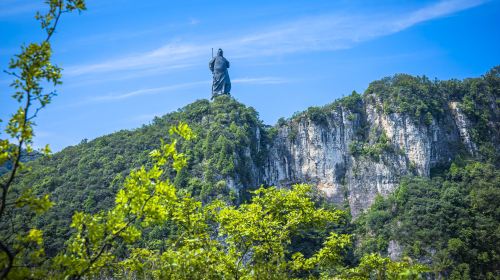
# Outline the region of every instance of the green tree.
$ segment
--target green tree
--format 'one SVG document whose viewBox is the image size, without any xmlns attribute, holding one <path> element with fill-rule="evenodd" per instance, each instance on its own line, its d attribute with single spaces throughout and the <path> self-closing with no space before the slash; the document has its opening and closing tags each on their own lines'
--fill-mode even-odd
<svg viewBox="0 0 500 280">
<path fill-rule="evenodd" d="M 418 177 L 406 178 L 395 192 L 386 198 L 379 197 L 369 210 L 356 221 L 359 240 L 358 252 L 360 256 L 374 252 L 386 254 L 389 240 L 397 241 L 403 250 L 401 254 L 417 259 L 432 259 L 431 268 L 436 277 L 450 277 L 454 279 L 495 279 L 493 275 L 499 275 L 498 266 L 500 251 L 496 245 L 499 241 L 498 232 L 500 218 L 498 213 L 500 197 L 500 173 L 494 165 L 472 161 L 454 163 L 439 176 L 430 179 Z"/>
<path fill-rule="evenodd" d="M 341 278 L 357 280 L 373 279 L 380 280 L 386 280 L 419 279 L 423 279 L 422 274 L 428 270 L 424 265 L 418 264 L 412 264 L 411 259 L 405 259 L 399 262 L 392 261 L 388 258 L 384 258 L 377 254 L 370 254 L 362 257 L 360 264 L 356 267 L 345 271 Z"/>
<path fill-rule="evenodd" d="M 16 177 L 24 166 L 21 160 L 22 150 L 33 153 L 33 131 L 34 121 L 39 111 L 49 104 L 55 95 L 55 91 L 46 92 L 41 84 L 47 83 L 55 86 L 61 84 L 61 68 L 51 63 L 52 50 L 50 41 L 55 31 L 61 15 L 75 10 L 80 11 L 85 10 L 85 4 L 83 0 L 50 0 L 46 3 L 50 6 L 46 14 L 36 13 L 36 19 L 40 21 L 42 29 L 46 32 L 46 38 L 41 42 L 21 46 L 21 52 L 12 58 L 6 73 L 14 78 L 11 86 L 14 90 L 12 97 L 21 105 L 11 117 L 5 129 L 6 139 L 0 139 L 0 166 L 8 162 L 12 164 L 11 170 L 0 179 L 0 225 L 2 232 L 9 227 L 8 215 L 16 208 L 28 207 L 37 213 L 45 212 L 52 204 L 47 196 L 37 197 L 32 190 L 28 189 L 21 193 L 13 192 L 11 188 Z M 26 278 L 28 266 L 37 266 L 43 259 L 44 252 L 42 246 L 42 232 L 37 229 L 31 229 L 26 234 L 13 232 L 8 235 L 0 237 L 0 279 L 7 278 Z M 47 145 L 43 150 L 46 155 L 51 152 Z"/>
</svg>

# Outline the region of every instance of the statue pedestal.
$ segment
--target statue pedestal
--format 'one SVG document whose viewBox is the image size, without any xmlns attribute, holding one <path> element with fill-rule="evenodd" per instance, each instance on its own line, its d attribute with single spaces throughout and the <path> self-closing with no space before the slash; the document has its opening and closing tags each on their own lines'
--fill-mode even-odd
<svg viewBox="0 0 500 280">
<path fill-rule="evenodd" d="M 223 96 L 223 95 L 230 96 L 230 93 L 213 93 L 211 99 L 212 100 L 216 98 L 216 97 Z"/>
</svg>

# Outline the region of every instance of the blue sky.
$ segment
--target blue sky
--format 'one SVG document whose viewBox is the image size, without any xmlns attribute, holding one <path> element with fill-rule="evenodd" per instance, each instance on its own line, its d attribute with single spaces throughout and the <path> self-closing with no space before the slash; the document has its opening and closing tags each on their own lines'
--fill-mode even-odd
<svg viewBox="0 0 500 280">
<path fill-rule="evenodd" d="M 222 48 L 231 65 L 232 94 L 237 100 L 255 108 L 265 123 L 274 124 L 279 117 L 287 117 L 310 106 L 324 105 L 355 90 L 362 93 L 371 81 L 397 73 L 407 73 L 441 79 L 473 77 L 479 76 L 500 62 L 500 1 L 467 0 L 439 1 L 169 1 L 87 0 L 88 10 L 80 15 L 65 15 L 53 40 L 54 62 L 64 68 L 63 86 L 58 87 L 59 96 L 37 118 L 35 145 L 42 146 L 47 142 L 55 150 L 122 129 L 132 129 L 148 123 L 156 116 L 163 115 L 198 99 L 210 98 L 211 76 L 208 67 L 212 49 Z M 20 44 L 41 39 L 43 34 L 33 16 L 36 10 L 44 8 L 41 0 L 0 0 L 0 67 L 6 70 L 10 56 L 18 52 Z M 6 120 L 17 106 L 11 99 L 10 77 L 2 73 L 0 77 L 0 118 Z"/>
</svg>

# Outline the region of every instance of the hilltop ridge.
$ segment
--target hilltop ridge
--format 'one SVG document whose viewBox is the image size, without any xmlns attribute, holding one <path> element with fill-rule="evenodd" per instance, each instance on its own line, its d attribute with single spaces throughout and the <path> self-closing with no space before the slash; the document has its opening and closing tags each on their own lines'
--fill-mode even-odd
<svg viewBox="0 0 500 280">
<path fill-rule="evenodd" d="M 237 204 L 248 199 L 250 191 L 261 185 L 286 187 L 299 182 L 313 184 L 326 195 L 326 200 L 349 211 L 353 217 L 358 217 L 374 203 L 379 195 L 388 196 L 396 190 L 403 178 L 410 176 L 431 177 L 449 168 L 456 158 L 469 158 L 499 166 L 499 112 L 500 67 L 496 67 L 481 77 L 462 80 L 432 81 L 427 78 L 400 74 L 372 82 L 364 94 L 353 93 L 328 105 L 310 108 L 287 119 L 280 119 L 275 126 L 264 125 L 255 109 L 240 103 L 230 96 L 219 96 L 214 101 L 198 100 L 176 111 L 154 119 L 151 123 L 133 130 L 123 130 L 66 148 L 49 158 L 40 158 L 30 163 L 32 171 L 19 177 L 15 187 L 32 186 L 37 193 L 49 193 L 56 204 L 43 219 L 34 221 L 49 233 L 47 250 L 49 254 L 62 246 L 68 233 L 59 231 L 67 228 L 73 212 L 77 209 L 92 213 L 111 207 L 116 192 L 129 170 L 148 164 L 148 153 L 159 146 L 161 138 L 168 141 L 168 129 L 180 121 L 188 123 L 197 135 L 196 140 L 181 144 L 180 149 L 189 155 L 188 166 L 179 175 L 168 174 L 179 189 L 205 202 L 218 198 Z"/>
</svg>

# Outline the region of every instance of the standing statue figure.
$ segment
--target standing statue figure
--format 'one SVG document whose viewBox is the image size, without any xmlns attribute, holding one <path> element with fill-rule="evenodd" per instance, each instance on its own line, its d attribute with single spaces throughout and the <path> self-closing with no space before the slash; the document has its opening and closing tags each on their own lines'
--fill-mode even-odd
<svg viewBox="0 0 500 280">
<path fill-rule="evenodd" d="M 223 53 L 222 49 L 218 49 L 217 55 L 210 60 L 209 64 L 209 68 L 213 74 L 212 95 L 212 99 L 219 95 L 224 94 L 230 94 L 231 86 L 229 75 L 227 70 L 230 66 L 229 61 L 223 57 Z"/>
</svg>

